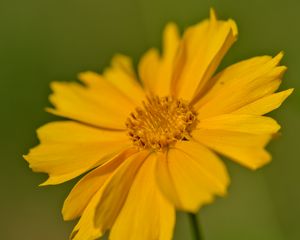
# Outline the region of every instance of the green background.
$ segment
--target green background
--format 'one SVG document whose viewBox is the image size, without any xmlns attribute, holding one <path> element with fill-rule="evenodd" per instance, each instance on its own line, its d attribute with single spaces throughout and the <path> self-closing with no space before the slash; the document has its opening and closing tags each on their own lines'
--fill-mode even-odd
<svg viewBox="0 0 300 240">
<path fill-rule="evenodd" d="M 300 87 L 300 27 L 300 1 L 260 0 L 245 1 L 229 0 L 202 1 L 198 0 L 26 0 L 0 0 L 0 63 L 1 159 L 0 182 L 1 186 L 0 205 L 0 239 L 7 240 L 66 240 L 75 222 L 63 222 L 60 211 L 64 200 L 75 181 L 57 186 L 40 188 L 36 186 L 47 177 L 43 174 L 33 174 L 21 156 L 37 143 L 35 129 L 45 123 L 55 118 L 43 111 L 48 105 L 49 83 L 53 80 L 74 80 L 80 71 L 91 70 L 99 71 L 108 64 L 113 53 L 123 53 L 132 56 L 135 63 L 146 49 L 152 46 L 160 46 L 161 34 L 164 25 L 171 20 L 177 22 L 182 29 L 207 17 L 211 6 L 215 8 L 220 18 L 234 18 L 239 26 L 239 39 L 225 59 L 222 66 L 257 55 L 268 54 L 274 55 L 283 49 L 286 54 L 283 62 L 290 68 L 285 76 L 282 89 L 295 86 L 296 90 L 280 110 L 272 114 L 282 125 L 282 135 L 268 146 L 273 156 L 273 163 L 253 173 L 225 159 L 232 179 L 229 195 L 202 209 L 200 215 L 203 230 L 207 240 L 300 240 L 300 158 L 300 146 L 298 138 L 300 134 L 300 96 L 297 91 Z M 190 240 L 190 231 L 187 217 L 180 212 L 175 232 L 175 240 Z"/>
</svg>

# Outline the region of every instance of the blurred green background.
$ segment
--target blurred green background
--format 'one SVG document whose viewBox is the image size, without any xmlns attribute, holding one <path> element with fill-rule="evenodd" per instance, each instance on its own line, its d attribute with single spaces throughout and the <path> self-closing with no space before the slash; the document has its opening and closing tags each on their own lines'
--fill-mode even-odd
<svg viewBox="0 0 300 240">
<path fill-rule="evenodd" d="M 289 67 L 282 88 L 295 87 L 296 91 L 279 110 L 272 114 L 282 125 L 282 136 L 271 143 L 268 148 L 273 155 L 273 162 L 265 168 L 252 172 L 226 160 L 232 180 L 228 196 L 201 210 L 200 215 L 203 229 L 207 240 L 300 240 L 300 146 L 298 138 L 300 134 L 300 96 L 297 92 L 300 88 L 300 27 L 300 1 L 260 0 L 245 1 L 231 0 L 105 0 L 0 0 L 0 63 L 1 159 L 0 182 L 1 186 L 0 209 L 0 239 L 7 240 L 66 240 L 75 222 L 63 222 L 60 211 L 64 200 L 75 181 L 58 186 L 40 188 L 36 186 L 47 177 L 43 174 L 33 174 L 21 156 L 37 143 L 34 129 L 55 118 L 43 111 L 48 104 L 49 84 L 52 80 L 74 80 L 80 71 L 91 70 L 99 71 L 108 64 L 114 52 L 131 55 L 136 63 L 143 52 L 151 46 L 160 46 L 161 34 L 164 25 L 169 21 L 176 21 L 182 29 L 207 17 L 211 6 L 215 8 L 220 18 L 232 18 L 237 21 L 240 33 L 238 42 L 234 45 L 222 64 L 224 66 L 255 55 L 270 54 L 274 55 L 283 49 L 286 54 L 283 62 Z M 175 240 L 190 240 L 190 231 L 187 217 L 180 212 L 175 232 Z"/>
</svg>

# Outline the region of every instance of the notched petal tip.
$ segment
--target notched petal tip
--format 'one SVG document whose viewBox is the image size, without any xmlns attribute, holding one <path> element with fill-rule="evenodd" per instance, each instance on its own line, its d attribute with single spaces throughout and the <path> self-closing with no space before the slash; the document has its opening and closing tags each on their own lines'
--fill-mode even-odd
<svg viewBox="0 0 300 240">
<path fill-rule="evenodd" d="M 169 47 L 168 45 L 173 39 L 175 35 L 177 39 L 178 37 L 179 39 L 180 32 L 179 34 L 179 29 L 176 23 L 174 22 L 168 22 L 165 26 L 164 28 L 163 35 L 164 48 L 168 48 Z"/>
<path fill-rule="evenodd" d="M 269 153 L 265 150 L 264 153 L 264 158 L 260 159 L 260 161 L 256 163 L 251 165 L 252 164 L 247 164 L 249 165 L 245 166 L 251 170 L 255 171 L 263 167 L 271 162 L 272 158 L 271 154 Z"/>
<path fill-rule="evenodd" d="M 39 187 L 43 187 L 52 185 L 56 185 L 60 183 L 56 182 L 53 182 L 53 177 L 49 175 L 48 179 L 47 180 L 43 182 L 38 185 Z M 62 180 L 61 183 L 63 182 Z"/>
<path fill-rule="evenodd" d="M 190 213 L 194 213 L 194 214 L 198 213 L 201 208 L 206 205 L 208 205 L 214 202 L 216 198 L 216 196 L 214 195 L 212 195 L 209 197 L 204 201 L 203 201 L 200 203 L 194 206 L 185 206 L 181 208 L 182 207 L 178 206 L 178 209 L 182 211 L 185 211 Z"/>
<path fill-rule="evenodd" d="M 55 108 L 47 107 L 43 109 L 46 110 L 44 111 L 53 115 L 59 116 L 60 115 L 56 109 Z M 38 133 L 39 128 L 37 131 Z M 51 96 L 50 97 L 51 99 Z"/>
<path fill-rule="evenodd" d="M 22 156 L 27 163 L 29 164 L 29 169 L 30 167 L 32 171 L 35 171 L 31 163 L 30 155 L 32 150 L 33 148 L 34 150 L 34 147 L 30 149 L 28 154 L 24 155 L 22 155 Z"/>
<path fill-rule="evenodd" d="M 48 85 L 50 85 L 50 89 L 54 92 L 57 90 L 59 89 L 57 88 L 63 87 L 67 85 L 75 85 L 76 83 L 68 81 L 53 81 Z"/>
<path fill-rule="evenodd" d="M 119 53 L 118 53 L 114 55 L 111 60 L 111 68 L 105 69 L 107 70 L 103 73 L 105 74 L 110 69 L 110 71 L 113 69 L 120 69 L 131 76 L 135 79 L 136 77 L 136 75 L 133 68 L 132 64 L 132 60 L 129 56 Z"/>
<path fill-rule="evenodd" d="M 123 63 L 131 62 L 131 58 L 128 56 L 121 53 L 118 53 L 114 54 L 111 60 L 111 62 L 112 66 L 116 66 L 123 65 Z"/>
<path fill-rule="evenodd" d="M 281 128 L 280 124 L 275 120 L 273 118 L 274 124 L 274 133 L 277 133 Z"/>
<path fill-rule="evenodd" d="M 29 168 L 34 172 L 35 172 L 46 173 L 38 170 L 39 169 L 34 168 L 34 167 L 31 162 L 30 158 L 29 154 L 30 156 L 30 152 L 26 155 L 22 155 L 22 156 L 29 165 Z M 45 186 L 50 184 L 47 183 L 50 177 L 44 182 L 39 184 L 38 186 L 40 187 Z"/>
<path fill-rule="evenodd" d="M 280 61 L 283 57 L 285 54 L 285 53 L 282 49 L 277 55 L 276 54 L 274 58 L 278 58 L 279 60 Z"/>
<path fill-rule="evenodd" d="M 77 74 L 79 80 L 81 80 L 85 78 L 90 75 L 96 75 L 96 73 L 91 71 L 84 71 Z"/>
<path fill-rule="evenodd" d="M 228 19 L 227 22 L 229 25 L 231 29 L 233 37 L 237 37 L 238 33 L 238 28 L 236 22 L 232 19 Z M 212 6 L 210 9 L 210 21 L 214 22 L 218 21 L 217 15 L 215 10 Z"/>
<path fill-rule="evenodd" d="M 280 52 L 273 57 L 272 58 L 273 63 L 274 61 L 275 67 L 277 64 L 278 66 L 280 62 L 284 56 L 284 51 L 280 51 Z M 288 68 L 286 66 L 283 67 Z"/>
<path fill-rule="evenodd" d="M 217 17 L 215 9 L 212 7 L 210 9 L 210 20 L 213 21 L 217 21 Z"/>
<path fill-rule="evenodd" d="M 286 98 L 291 95 L 294 91 L 296 89 L 292 88 L 289 88 L 291 89 L 288 89 L 284 92 L 286 92 Z"/>
<path fill-rule="evenodd" d="M 238 27 L 236 23 L 233 19 L 229 19 L 228 22 L 231 28 L 232 33 L 235 38 L 236 41 L 238 34 Z"/>
<path fill-rule="evenodd" d="M 29 164 L 29 168 L 33 171 L 34 171 L 32 168 L 31 163 L 30 165 L 30 160 L 28 156 L 29 154 L 28 155 L 24 155 L 22 156 L 27 163 Z"/>
<path fill-rule="evenodd" d="M 287 67 L 282 65 L 281 66 L 277 66 L 274 70 L 275 74 L 279 75 L 278 76 L 278 78 L 282 78 L 284 74 L 287 70 Z"/>
<path fill-rule="evenodd" d="M 219 190 L 216 195 L 212 195 L 216 197 L 217 196 L 224 197 L 228 195 L 228 187 L 229 187 L 231 182 L 229 176 L 228 177 L 226 180 L 226 182 L 224 182 L 222 186 L 220 183 L 219 188 Z"/>
<path fill-rule="evenodd" d="M 101 75 L 95 72 L 91 71 L 86 71 L 82 72 L 81 71 L 78 75 L 77 73 L 77 78 L 83 83 L 88 86 L 93 84 L 94 82 L 98 82 L 100 77 L 100 81 L 101 79 Z"/>
<path fill-rule="evenodd" d="M 165 30 L 169 29 L 175 31 L 179 30 L 178 29 L 178 27 L 176 23 L 172 21 L 168 22 L 165 26 Z"/>
<path fill-rule="evenodd" d="M 281 92 L 278 92 L 272 95 L 275 95 L 280 96 L 280 100 L 278 104 L 277 108 L 280 107 L 283 102 L 293 93 L 295 89 L 294 88 L 290 88 L 290 89 L 285 90 Z"/>
</svg>

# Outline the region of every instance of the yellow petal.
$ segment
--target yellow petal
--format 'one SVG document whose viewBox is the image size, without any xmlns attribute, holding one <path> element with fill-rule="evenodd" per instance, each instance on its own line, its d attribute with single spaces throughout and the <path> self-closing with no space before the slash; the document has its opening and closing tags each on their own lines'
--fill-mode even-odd
<svg viewBox="0 0 300 240">
<path fill-rule="evenodd" d="M 39 139 L 41 143 L 56 143 L 62 142 L 78 143 L 95 142 L 126 141 L 128 138 L 125 131 L 113 131 L 96 128 L 87 125 L 72 121 L 55 121 L 46 124 L 41 127 L 37 130 L 37 134 Z"/>
<path fill-rule="evenodd" d="M 133 83 L 138 83 L 137 79 L 136 78 L 135 71 L 132 63 L 132 59 L 128 56 L 120 54 L 116 54 L 112 59 L 111 63 L 111 67 L 114 68 L 120 69 L 125 73 L 132 77 L 131 78 L 127 80 Z"/>
<path fill-rule="evenodd" d="M 163 96 L 170 95 L 170 89 L 171 79 L 174 68 L 174 62 L 175 56 L 177 52 L 180 40 L 178 28 L 175 23 L 170 23 L 165 26 L 163 37 L 163 52 L 161 57 L 159 53 L 156 49 L 151 49 L 143 56 L 139 65 L 139 73 L 146 90 L 150 93 L 155 94 L 159 96 Z"/>
<path fill-rule="evenodd" d="M 111 228 L 115 221 L 126 200 L 129 191 L 139 169 L 149 154 L 148 151 L 142 151 L 133 155 L 124 161 L 124 162 L 112 175 L 107 181 L 103 188 L 103 192 L 95 210 L 95 218 L 94 220 L 95 226 L 103 232 Z"/>
<path fill-rule="evenodd" d="M 145 89 L 148 94 L 153 94 L 154 92 L 155 86 L 155 82 L 158 76 L 159 67 L 160 63 L 160 58 L 159 53 L 157 49 L 151 48 L 153 49 L 148 50 L 142 57 L 139 63 L 138 67 L 139 75 Z"/>
<path fill-rule="evenodd" d="M 170 95 L 171 82 L 172 74 L 174 70 L 174 65 L 175 57 L 177 53 L 180 41 L 180 38 L 178 29 L 177 25 L 173 23 L 169 23 L 166 27 L 164 31 L 163 46 L 163 54 L 160 61 L 158 75 L 157 73 L 157 78 L 155 80 L 155 85 L 153 90 L 156 95 L 160 96 L 165 96 Z"/>
<path fill-rule="evenodd" d="M 207 84 L 209 84 L 209 80 L 227 51 L 237 38 L 237 28 L 235 23 L 233 20 L 223 21 L 217 20 L 213 11 L 211 11 L 211 18 L 187 29 L 184 34 L 182 41 L 180 45 L 175 64 L 175 70 L 172 81 L 172 91 L 177 98 L 182 98 L 186 100 L 190 100 L 202 93 L 202 89 L 205 89 Z"/>
<path fill-rule="evenodd" d="M 212 152 L 201 144 L 191 139 L 192 140 L 179 142 L 176 144 L 176 148 L 181 150 L 187 154 L 195 160 L 196 160 L 203 170 L 204 174 L 208 176 L 211 180 L 218 188 L 221 194 L 226 194 L 226 189 L 229 183 L 229 177 L 225 166 L 221 160 Z"/>
<path fill-rule="evenodd" d="M 123 161 L 137 151 L 132 148 L 130 148 L 125 150 L 112 159 L 106 163 L 100 166 L 86 175 L 77 183 L 68 196 L 65 201 L 62 212 L 63 214 L 64 220 L 70 220 L 80 216 L 92 198 L 96 193 L 103 185 L 112 173 Z"/>
<path fill-rule="evenodd" d="M 270 139 L 270 135 L 258 135 L 246 133 L 226 131 L 222 130 L 216 130 L 198 129 L 193 131 L 193 138 L 204 145 L 230 158 L 244 166 L 245 166 L 251 169 L 256 169 L 266 164 L 271 160 L 270 156 L 264 148 Z"/>
<path fill-rule="evenodd" d="M 214 85 L 206 95 L 196 103 L 194 107 L 198 110 L 200 118 L 206 118 L 226 113 L 230 113 L 242 107 L 263 97 L 271 94 L 277 90 L 281 82 L 282 75 L 286 71 L 286 67 L 282 66 L 277 66 L 283 55 L 280 52 L 276 57 L 272 58 L 268 56 L 257 57 L 246 60 L 233 65 L 227 68 L 214 77 L 210 82 Z"/>
<path fill-rule="evenodd" d="M 157 163 L 157 176 L 158 182 L 162 190 L 169 199 L 169 200 L 173 202 L 178 209 L 193 212 L 197 212 L 202 205 L 211 202 L 213 199 L 215 194 L 224 196 L 229 180 L 226 170 L 222 162 L 208 149 L 194 142 L 183 143 L 177 144 L 175 149 L 170 149 L 167 154 L 161 155 L 161 159 Z"/>
<path fill-rule="evenodd" d="M 216 129 L 221 130 L 241 132 L 253 134 L 272 134 L 277 132 L 280 128 L 276 121 L 269 117 L 261 116 L 250 115 L 228 114 L 225 114 L 214 117 L 200 120 L 197 126 L 198 129 L 212 129 L 210 130 Z"/>
<path fill-rule="evenodd" d="M 126 201 L 118 217 L 111 230 L 109 239 L 114 240 L 124 239 L 129 240 L 168 240 L 172 239 L 172 235 L 175 222 L 175 214 L 174 207 L 162 195 L 155 181 L 155 163 L 157 159 L 153 153 L 144 163 L 133 182 Z"/>
<path fill-rule="evenodd" d="M 284 91 L 272 94 L 259 99 L 233 112 L 233 113 L 238 114 L 244 114 L 259 115 L 263 115 L 268 113 L 278 108 L 293 91 L 293 89 L 289 89 Z"/>
<path fill-rule="evenodd" d="M 98 239 L 98 238 L 103 236 L 104 233 L 94 226 L 94 224 L 93 220 L 95 216 L 95 209 L 102 194 L 103 189 L 101 187 L 92 198 L 88 205 L 85 209 L 79 221 L 74 228 L 70 236 L 70 240 L 93 240 Z"/>
<path fill-rule="evenodd" d="M 78 223 L 74 229 L 72 235 L 75 237 L 70 239 L 78 240 L 87 239 L 95 240 L 94 236 L 102 236 L 107 230 L 111 228 L 123 206 L 133 181 L 139 169 L 149 154 L 146 150 L 132 155 L 121 164 L 108 178 L 100 189 L 94 196 L 91 201 L 85 209 Z"/>
<path fill-rule="evenodd" d="M 137 105 L 139 105 L 145 97 L 145 94 L 141 86 L 136 77 L 132 63 L 131 59 L 129 57 L 122 55 L 116 55 L 112 60 L 111 67 L 106 69 L 103 75 L 104 79 L 112 83 L 115 88 L 116 88 Z"/>
<path fill-rule="evenodd" d="M 38 130 L 38 136 L 41 143 L 36 147 L 30 150 L 29 154 L 25 158 L 29 163 L 31 168 L 35 171 L 40 172 L 44 172 L 49 174 L 49 179 L 41 185 L 58 184 L 67 181 L 85 172 L 94 167 L 103 163 L 115 154 L 130 145 L 130 143 L 125 132 L 101 130 L 70 121 L 64 121 L 62 122 L 55 122 L 47 124 Z"/>
<path fill-rule="evenodd" d="M 76 83 L 71 83 L 55 82 L 51 84 L 54 93 L 50 97 L 50 101 L 56 108 L 48 110 L 54 114 L 83 122 L 92 125 L 105 128 L 120 129 L 125 129 L 125 122 L 128 116 L 135 106 L 127 97 L 122 94 L 107 81 L 101 79 L 101 76 L 90 72 L 80 74 L 81 79 L 86 78 L 90 79 L 95 78 L 100 82 L 101 82 L 102 88 L 97 88 L 85 87 Z"/>
</svg>

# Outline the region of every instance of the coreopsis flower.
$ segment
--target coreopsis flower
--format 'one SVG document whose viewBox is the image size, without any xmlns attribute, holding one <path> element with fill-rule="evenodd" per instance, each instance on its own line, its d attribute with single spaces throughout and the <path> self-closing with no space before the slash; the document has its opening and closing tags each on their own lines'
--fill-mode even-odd
<svg viewBox="0 0 300 240">
<path fill-rule="evenodd" d="M 162 55 L 157 49 L 150 49 L 142 58 L 138 66 L 138 75 L 134 71 L 130 58 L 120 55 L 114 57 L 110 66 L 101 74 L 86 72 L 79 74 L 80 83 L 55 82 L 51 85 L 53 93 L 49 98 L 54 107 L 48 111 L 71 120 L 49 123 L 37 130 L 40 143 L 25 157 L 34 171 L 48 173 L 49 179 L 41 185 L 53 185 L 62 183 L 86 173 L 74 187 L 65 201 L 62 212 L 65 220 L 80 218 L 71 235 L 72 240 L 91 240 L 101 237 L 109 230 L 109 239 L 144 240 L 167 240 L 172 238 L 175 219 L 175 209 L 196 213 L 202 205 L 212 202 L 215 196 L 224 196 L 229 183 L 229 177 L 225 167 L 217 154 L 224 155 L 242 165 L 251 169 L 256 169 L 269 162 L 271 157 L 265 149 L 266 145 L 280 127 L 276 121 L 264 115 L 277 108 L 291 94 L 292 89 L 276 93 L 286 68 L 279 63 L 283 55 L 254 57 L 229 66 L 214 76 L 216 70 L 224 55 L 237 38 L 237 26 L 233 20 L 222 21 L 217 19 L 212 10 L 210 18 L 190 27 L 180 36 L 176 25 L 172 23 L 167 25 L 164 31 Z"/>
</svg>

